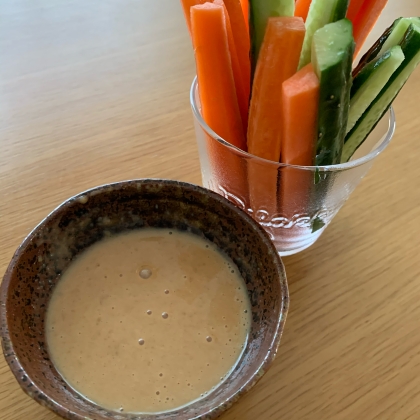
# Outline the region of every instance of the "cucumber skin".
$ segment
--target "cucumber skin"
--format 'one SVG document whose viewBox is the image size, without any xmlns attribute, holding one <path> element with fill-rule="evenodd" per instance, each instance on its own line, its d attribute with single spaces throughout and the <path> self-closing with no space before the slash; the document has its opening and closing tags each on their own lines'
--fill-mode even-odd
<svg viewBox="0 0 420 420">
<path fill-rule="evenodd" d="M 405 58 L 401 48 L 398 44 L 369 63 L 363 68 L 353 81 L 350 98 L 350 107 L 348 127 L 346 131 L 349 133 L 356 123 L 358 119 L 362 117 L 376 97 L 386 85 L 387 82 L 381 78 L 385 76 L 384 71 L 386 72 L 389 79 L 392 74 L 390 72 L 395 72 L 399 65 L 403 62 Z M 370 95 L 369 102 L 365 101 L 362 109 L 359 104 L 357 99 L 354 101 L 359 92 L 363 88 L 368 89 L 372 89 Z M 378 75 L 381 79 L 377 79 Z M 366 91 L 361 95 L 366 94 Z"/>
<path fill-rule="evenodd" d="M 318 137 L 317 141 L 315 162 L 317 166 L 330 165 L 340 163 L 347 125 L 350 99 L 350 90 L 352 82 L 351 70 L 355 45 L 353 40 L 348 46 L 344 54 L 345 59 L 322 71 L 320 79 L 320 91 L 318 125 Z"/>
<path fill-rule="evenodd" d="M 391 54 L 389 50 L 386 53 L 376 59 L 371 61 L 362 68 L 354 78 L 351 90 L 351 97 L 353 97 L 357 92 L 366 82 L 372 74 L 376 69 L 377 67 L 381 66 L 383 62 L 387 60 Z"/>
<path fill-rule="evenodd" d="M 358 65 L 353 72 L 353 77 L 356 77 L 363 67 L 380 55 L 384 54 L 387 51 L 383 51 L 385 44 L 389 37 L 400 22 L 403 19 L 409 22 L 409 24 L 414 24 L 420 27 L 420 18 L 416 17 L 412 17 L 410 18 L 400 18 L 396 19 L 390 27 L 386 29 L 384 33 L 381 36 L 376 42 L 367 52 L 361 59 Z M 413 21 L 418 20 L 418 23 Z"/>
<path fill-rule="evenodd" d="M 363 68 L 370 62 L 376 58 L 381 50 L 383 45 L 388 38 L 392 31 L 394 27 L 402 18 L 398 18 L 390 27 L 389 26 L 373 45 L 362 57 L 356 68 L 353 71 L 353 78 L 356 78 Z"/>
<path fill-rule="evenodd" d="M 420 18 L 416 17 L 409 17 L 407 18 L 397 19 L 394 23 L 393 30 L 388 38 L 383 45 L 382 50 L 378 53 L 382 54 L 396 45 L 400 45 L 410 24 L 414 24 L 415 26 L 420 27 Z"/>
<path fill-rule="evenodd" d="M 268 17 L 292 17 L 294 14 L 294 0 L 249 0 L 249 23 L 251 43 L 251 60 L 253 72 L 254 72 L 257 62 L 260 49 L 264 38 Z"/>
<path fill-rule="evenodd" d="M 335 12 L 332 17 L 332 22 L 338 21 L 344 19 L 346 16 L 350 1 L 351 0 L 345 0 L 343 1 L 339 1 L 336 8 Z"/>
<path fill-rule="evenodd" d="M 398 94 L 405 84 L 411 74 L 412 70 L 410 72 L 409 66 L 413 60 L 417 63 L 414 68 L 420 63 L 420 29 L 415 27 L 414 25 L 410 25 L 403 40 L 400 45 L 405 56 L 405 60 L 391 77 L 387 84 L 378 96 L 366 111 L 364 115 L 356 124 L 346 137 L 341 162 L 343 163 L 349 161 L 351 157 L 369 135 L 374 129 L 385 114 Z M 365 123 L 367 129 L 360 133 L 363 128 L 364 123 L 370 112 L 374 113 L 375 110 L 376 112 L 370 120 Z M 378 103 L 383 97 L 385 100 L 385 106 L 381 107 Z M 395 82 L 397 88 L 394 94 L 390 94 L 392 88 Z M 397 83 L 401 75 L 402 80 Z"/>
</svg>

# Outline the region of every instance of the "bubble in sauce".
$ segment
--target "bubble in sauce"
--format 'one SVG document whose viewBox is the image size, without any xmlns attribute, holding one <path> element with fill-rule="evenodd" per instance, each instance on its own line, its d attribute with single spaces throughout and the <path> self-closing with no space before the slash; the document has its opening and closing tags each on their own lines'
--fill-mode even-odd
<svg viewBox="0 0 420 420">
<path fill-rule="evenodd" d="M 164 292 L 165 294 L 169 294 L 169 290 L 167 288 Z"/>
<path fill-rule="evenodd" d="M 141 346 L 145 344 L 145 340 L 143 339 L 139 339 L 138 343 L 139 341 L 139 345 L 141 345 Z"/>
<path fill-rule="evenodd" d="M 142 269 L 139 273 L 140 277 L 144 279 L 147 279 L 151 277 L 152 273 L 152 271 L 148 269 Z"/>
<path fill-rule="evenodd" d="M 165 319 L 167 319 L 169 315 L 167 314 L 169 313 L 163 312 L 162 314 L 162 318 Z"/>
<path fill-rule="evenodd" d="M 206 338 L 207 342 L 212 342 L 212 337 L 211 336 L 207 336 Z"/>
<path fill-rule="evenodd" d="M 152 311 L 151 310 L 147 310 L 147 314 L 150 315 L 152 314 Z"/>
</svg>

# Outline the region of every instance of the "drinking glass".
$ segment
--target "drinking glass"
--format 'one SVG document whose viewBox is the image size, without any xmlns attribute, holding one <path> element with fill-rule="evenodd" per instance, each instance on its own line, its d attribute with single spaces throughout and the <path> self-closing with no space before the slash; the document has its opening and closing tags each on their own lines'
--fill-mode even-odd
<svg viewBox="0 0 420 420">
<path fill-rule="evenodd" d="M 190 99 L 194 118 L 196 137 L 198 146 L 203 185 L 207 188 L 222 195 L 253 217 L 267 232 L 282 257 L 300 252 L 312 245 L 320 236 L 372 166 L 375 159 L 388 145 L 392 138 L 395 130 L 395 117 L 392 107 L 349 161 L 350 162 L 327 166 L 298 166 L 279 163 L 256 157 L 237 148 L 218 136 L 202 119 L 197 80 L 195 77 L 190 92 Z"/>
</svg>

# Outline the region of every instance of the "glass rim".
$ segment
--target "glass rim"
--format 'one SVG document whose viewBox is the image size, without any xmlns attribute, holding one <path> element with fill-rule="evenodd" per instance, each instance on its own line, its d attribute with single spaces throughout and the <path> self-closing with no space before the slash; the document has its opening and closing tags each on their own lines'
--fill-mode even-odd
<svg viewBox="0 0 420 420">
<path fill-rule="evenodd" d="M 313 171 L 320 170 L 326 172 L 331 172 L 347 170 L 360 166 L 372 160 L 384 151 L 390 142 L 395 132 L 396 124 L 395 113 L 392 106 L 389 109 L 389 127 L 387 132 L 380 144 L 373 150 L 369 153 L 355 160 L 343 163 L 331 165 L 309 166 L 304 166 L 294 165 L 271 161 L 251 154 L 231 144 L 225 140 L 210 128 L 204 120 L 199 110 L 196 100 L 195 93 L 198 86 L 197 76 L 195 76 L 192 83 L 190 91 L 190 102 L 193 113 L 195 117 L 203 129 L 215 140 L 221 144 L 247 158 L 256 160 L 266 164 L 276 165 L 278 167 L 287 167 Z"/>
</svg>

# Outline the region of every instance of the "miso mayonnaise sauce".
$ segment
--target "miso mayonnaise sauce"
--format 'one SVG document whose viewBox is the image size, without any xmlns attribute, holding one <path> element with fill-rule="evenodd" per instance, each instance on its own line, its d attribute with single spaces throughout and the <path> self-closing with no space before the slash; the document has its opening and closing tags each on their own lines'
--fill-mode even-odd
<svg viewBox="0 0 420 420">
<path fill-rule="evenodd" d="M 195 235 L 174 230 L 150 228 L 113 236 L 95 244 L 80 255 L 62 276 L 53 294 L 47 313 L 47 339 L 50 353 L 56 367 L 70 385 L 88 399 L 108 409 L 127 412 L 161 412 L 185 405 L 201 397 L 218 385 L 235 365 L 245 346 L 250 326 L 250 306 L 245 285 L 236 266 L 211 243 Z"/>
</svg>

